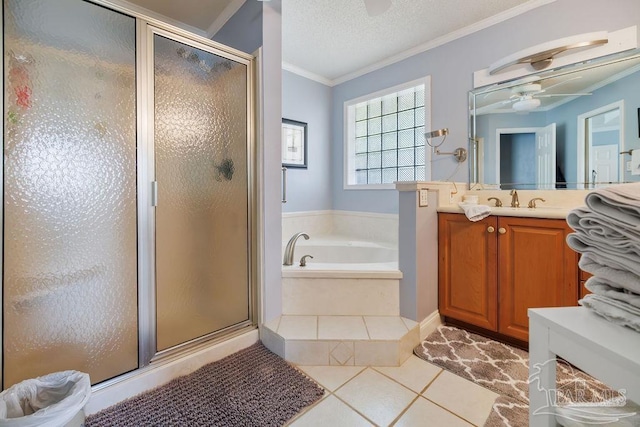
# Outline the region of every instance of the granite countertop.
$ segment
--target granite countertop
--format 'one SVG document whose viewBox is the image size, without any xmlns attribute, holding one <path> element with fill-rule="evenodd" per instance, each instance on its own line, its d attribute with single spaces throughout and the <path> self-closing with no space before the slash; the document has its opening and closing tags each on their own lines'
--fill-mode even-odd
<svg viewBox="0 0 640 427">
<path fill-rule="evenodd" d="M 528 208 L 526 207 L 514 208 L 506 206 L 508 207 L 491 207 L 491 215 L 500 216 L 527 217 L 536 218 L 559 219 L 566 219 L 567 214 L 574 208 L 560 207 L 546 207 Z M 450 213 L 457 213 L 464 214 L 463 209 L 456 204 L 450 204 L 437 207 L 437 212 Z"/>
</svg>

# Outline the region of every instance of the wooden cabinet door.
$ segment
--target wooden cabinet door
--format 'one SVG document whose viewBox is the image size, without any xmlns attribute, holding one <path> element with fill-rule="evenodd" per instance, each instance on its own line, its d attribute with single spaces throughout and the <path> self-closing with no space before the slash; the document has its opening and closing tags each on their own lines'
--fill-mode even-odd
<svg viewBox="0 0 640 427">
<path fill-rule="evenodd" d="M 499 309 L 499 332 L 524 341 L 528 341 L 528 308 L 567 306 L 577 305 L 578 286 L 577 254 L 569 248 L 565 241 L 567 234 L 572 232 L 564 220 L 520 218 L 514 217 L 500 217 L 498 221 Z"/>
<path fill-rule="evenodd" d="M 580 299 L 584 298 L 584 296 L 592 292 L 586 289 L 585 284 L 588 279 L 592 276 L 592 274 L 584 271 L 583 270 L 579 270 L 579 297 Z"/>
<path fill-rule="evenodd" d="M 439 310 L 441 315 L 450 317 L 497 332 L 497 241 L 496 237 L 497 217 L 489 217 L 477 222 L 470 222 L 464 215 L 440 213 L 438 217 L 439 266 Z"/>
</svg>

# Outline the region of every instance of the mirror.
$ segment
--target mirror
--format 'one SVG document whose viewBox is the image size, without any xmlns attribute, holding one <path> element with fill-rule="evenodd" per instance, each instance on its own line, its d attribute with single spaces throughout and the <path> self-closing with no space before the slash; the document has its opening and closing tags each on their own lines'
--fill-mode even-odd
<svg viewBox="0 0 640 427">
<path fill-rule="evenodd" d="M 627 162 L 631 162 L 630 149 L 640 147 L 638 131 L 638 110 L 640 103 L 640 50 L 622 57 L 568 66 L 473 90 L 469 94 L 470 120 L 470 189 L 582 189 L 631 180 L 631 172 L 627 172 Z"/>
</svg>

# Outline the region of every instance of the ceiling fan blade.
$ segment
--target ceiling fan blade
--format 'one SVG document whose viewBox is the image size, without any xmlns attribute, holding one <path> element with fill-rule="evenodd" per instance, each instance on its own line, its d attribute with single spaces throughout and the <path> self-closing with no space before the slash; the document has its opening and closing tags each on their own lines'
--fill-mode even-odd
<svg viewBox="0 0 640 427">
<path fill-rule="evenodd" d="M 372 17 L 380 15 L 385 12 L 391 7 L 392 1 L 390 0 L 363 0 L 365 6 L 367 11 L 368 15 Z"/>
<path fill-rule="evenodd" d="M 582 78 L 582 76 L 575 76 L 571 78 L 554 84 L 542 89 L 541 92 L 544 92 L 554 87 L 562 85 L 574 80 Z"/>
<path fill-rule="evenodd" d="M 510 99 L 496 102 L 480 107 L 476 108 L 476 113 L 479 114 L 483 114 L 491 111 L 500 107 L 501 106 L 513 103 L 516 100 L 514 100 Z"/>
<path fill-rule="evenodd" d="M 566 94 L 536 94 L 533 96 L 538 97 L 556 97 L 563 96 L 561 97 L 574 96 L 584 96 L 593 95 L 590 93 L 568 93 Z"/>
</svg>

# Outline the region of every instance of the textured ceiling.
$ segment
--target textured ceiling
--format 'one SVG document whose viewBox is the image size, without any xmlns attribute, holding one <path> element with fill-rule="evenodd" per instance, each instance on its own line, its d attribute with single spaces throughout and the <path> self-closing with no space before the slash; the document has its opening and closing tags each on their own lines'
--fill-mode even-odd
<svg viewBox="0 0 640 427">
<path fill-rule="evenodd" d="M 503 12 L 508 9 L 528 3 L 530 0 L 392 0 L 391 8 L 379 16 L 371 17 L 367 14 L 363 0 L 282 0 L 283 58 L 284 62 L 332 81 L 349 75 L 413 48 L 428 43 Z"/>
<path fill-rule="evenodd" d="M 493 18 L 512 8 L 521 7 L 524 12 L 528 3 L 531 7 L 555 0 L 391 0 L 392 5 L 386 12 L 374 17 L 368 15 L 363 0 L 282 0 L 283 62 L 329 83 L 334 83 L 353 77 L 385 61 L 397 59 L 409 50 L 422 47 L 439 39 L 447 38 L 485 20 Z M 259 1 L 251 0 L 128 0 L 132 3 L 193 27 L 206 31 L 218 29 L 213 25 L 219 17 L 224 21 L 246 1 Z"/>
</svg>

